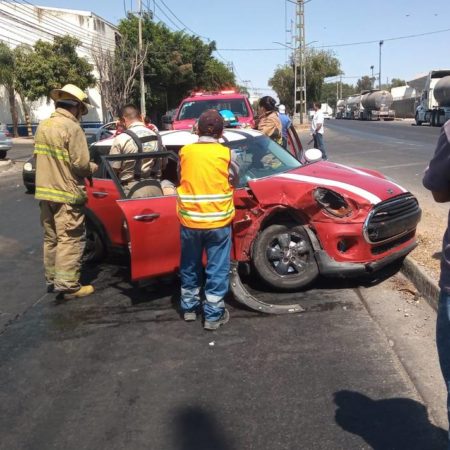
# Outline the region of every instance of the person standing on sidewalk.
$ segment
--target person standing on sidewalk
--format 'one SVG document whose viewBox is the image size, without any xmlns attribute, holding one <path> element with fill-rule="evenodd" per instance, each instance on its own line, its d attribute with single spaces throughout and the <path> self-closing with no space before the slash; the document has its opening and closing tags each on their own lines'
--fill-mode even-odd
<svg viewBox="0 0 450 450">
<path fill-rule="evenodd" d="M 281 104 L 280 104 L 278 108 L 278 110 L 279 114 L 278 114 L 282 127 L 282 144 L 283 148 L 287 149 L 288 135 L 288 130 L 291 125 L 292 125 L 292 121 L 286 113 L 286 109 L 285 105 Z"/>
<path fill-rule="evenodd" d="M 447 406 L 449 421 L 450 423 L 450 210 L 447 228 L 443 237 L 443 245 L 441 261 L 441 271 L 439 285 L 441 290 L 440 295 L 438 309 L 436 331 L 436 339 L 437 347 L 441 369 L 446 385 L 448 394 L 447 399 Z M 435 152 L 434 156 L 425 172 L 423 180 L 423 185 L 432 192 L 434 200 L 439 203 L 450 202 L 450 119 L 442 128 Z M 449 438 L 448 450 L 450 450 L 450 440 Z"/>
<path fill-rule="evenodd" d="M 35 135 L 36 183 L 35 198 L 40 200 L 41 221 L 44 231 L 44 257 L 45 275 L 48 291 L 63 293 L 65 298 L 75 298 L 87 296 L 94 292 L 94 287 L 90 285 L 82 286 L 80 282 L 80 270 L 85 241 L 85 228 L 83 206 L 87 199 L 85 190 L 84 179 L 91 176 L 97 169 L 97 165 L 90 162 L 89 152 L 85 135 L 79 123 L 82 116 L 88 113 L 89 99 L 83 91 L 74 85 L 69 84 L 60 89 L 51 90 L 50 97 L 55 101 L 56 110 L 50 117 L 39 124 Z"/>
<path fill-rule="evenodd" d="M 311 134 L 313 138 L 314 142 L 314 148 L 321 150 L 323 155 L 323 159 L 328 159 L 325 148 L 323 136 L 324 132 L 324 116 L 321 110 L 321 103 L 315 101 L 313 105 L 314 113 L 311 123 Z"/>
<path fill-rule="evenodd" d="M 223 133 L 224 123 L 222 116 L 215 110 L 207 110 L 199 118 L 197 128 L 199 139 L 197 143 L 184 146 L 179 153 L 180 184 L 177 190 L 178 196 L 177 211 L 181 226 L 181 258 L 180 265 L 181 287 L 181 307 L 185 321 L 195 321 L 201 304 L 200 293 L 203 283 L 203 272 L 202 257 L 204 250 L 207 258 L 204 289 L 206 299 L 203 303 L 204 325 L 205 330 L 215 330 L 229 321 L 229 311 L 225 309 L 224 298 L 229 288 L 230 255 L 231 249 L 231 223 L 235 213 L 233 198 L 233 185 L 238 182 L 238 170 L 232 158 L 231 150 L 218 142 Z"/>
</svg>

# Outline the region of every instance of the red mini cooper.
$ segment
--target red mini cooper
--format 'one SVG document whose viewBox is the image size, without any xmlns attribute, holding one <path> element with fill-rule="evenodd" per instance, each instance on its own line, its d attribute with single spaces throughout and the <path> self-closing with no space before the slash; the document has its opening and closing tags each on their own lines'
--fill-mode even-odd
<svg viewBox="0 0 450 450">
<path fill-rule="evenodd" d="M 251 307 L 264 312 L 291 312 L 299 309 L 296 305 L 270 305 L 258 301 L 245 290 L 239 279 L 239 269 L 243 267 L 273 288 L 280 290 L 297 290 L 310 284 L 320 275 L 337 277 L 358 276 L 375 271 L 405 256 L 416 246 L 415 233 L 421 214 L 417 199 L 402 187 L 375 171 L 350 167 L 321 159 L 321 152 L 315 149 L 304 151 L 295 129 L 290 127 L 288 151 L 257 131 L 236 129 L 225 130 L 222 142 L 236 152 L 240 165 L 240 183 L 235 192 L 236 217 L 233 222 L 233 239 L 231 288 L 237 298 Z M 111 160 L 130 159 L 130 155 L 107 156 L 112 139 L 98 142 L 90 149 L 95 159 L 103 161 L 100 175 L 87 185 L 88 197 L 87 210 L 90 257 L 99 257 L 112 247 L 128 248 L 131 256 L 131 273 L 134 280 L 161 276 L 178 270 L 180 255 L 179 222 L 176 215 L 176 195 L 145 198 L 128 198 L 110 165 Z M 182 146 L 196 141 L 198 137 L 189 131 L 174 131 L 161 132 L 163 151 L 152 153 L 151 158 L 164 158 L 168 161 L 161 177 L 177 183 L 177 153 Z M 141 153 L 132 158 L 148 158 L 149 154 Z"/>
</svg>

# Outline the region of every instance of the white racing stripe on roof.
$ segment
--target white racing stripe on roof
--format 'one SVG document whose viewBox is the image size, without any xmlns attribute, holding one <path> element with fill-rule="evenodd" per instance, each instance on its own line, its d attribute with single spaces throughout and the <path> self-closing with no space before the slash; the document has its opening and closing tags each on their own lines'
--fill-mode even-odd
<svg viewBox="0 0 450 450">
<path fill-rule="evenodd" d="M 315 184 L 324 186 L 337 187 L 347 191 L 355 194 L 369 201 L 370 203 L 375 204 L 381 202 L 381 199 L 377 196 L 368 191 L 353 185 L 347 183 L 316 177 L 309 176 L 305 175 L 295 174 L 282 174 L 277 176 L 297 181 L 301 181 Z"/>
</svg>

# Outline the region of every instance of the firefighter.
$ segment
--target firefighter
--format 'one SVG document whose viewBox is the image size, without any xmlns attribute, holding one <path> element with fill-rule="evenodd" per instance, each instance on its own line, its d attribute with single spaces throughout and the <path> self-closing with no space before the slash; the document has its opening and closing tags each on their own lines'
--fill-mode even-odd
<svg viewBox="0 0 450 450">
<path fill-rule="evenodd" d="M 83 206 L 87 199 L 85 190 L 84 179 L 91 176 L 97 169 L 97 165 L 91 162 L 85 135 L 80 125 L 81 116 L 87 114 L 90 103 L 87 95 L 75 85 L 67 84 L 61 89 L 53 89 L 49 95 L 55 103 L 56 110 L 50 117 L 39 124 L 35 135 L 36 183 L 35 197 L 40 201 L 41 221 L 44 231 L 44 257 L 45 275 L 48 291 L 63 293 L 65 298 L 79 298 L 94 293 L 94 287 L 90 285 L 82 286 L 80 282 L 80 271 L 85 239 L 85 220 Z"/>
</svg>

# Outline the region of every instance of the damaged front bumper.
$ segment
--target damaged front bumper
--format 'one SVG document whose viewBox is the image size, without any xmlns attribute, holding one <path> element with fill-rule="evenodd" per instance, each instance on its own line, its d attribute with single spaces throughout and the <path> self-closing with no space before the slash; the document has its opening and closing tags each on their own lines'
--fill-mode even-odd
<svg viewBox="0 0 450 450">
<path fill-rule="evenodd" d="M 352 277 L 356 277 L 369 274 L 378 271 L 392 263 L 405 257 L 417 246 L 417 242 L 413 242 L 400 250 L 385 257 L 375 261 L 364 263 L 357 263 L 337 262 L 332 258 L 323 250 L 316 250 L 314 255 L 318 265 L 319 269 L 321 275 L 325 276 L 343 278 Z"/>
</svg>

